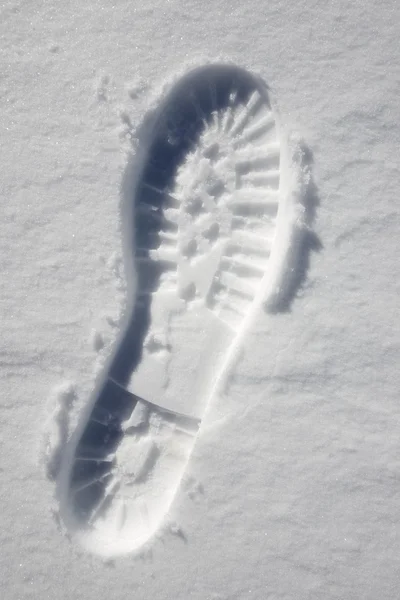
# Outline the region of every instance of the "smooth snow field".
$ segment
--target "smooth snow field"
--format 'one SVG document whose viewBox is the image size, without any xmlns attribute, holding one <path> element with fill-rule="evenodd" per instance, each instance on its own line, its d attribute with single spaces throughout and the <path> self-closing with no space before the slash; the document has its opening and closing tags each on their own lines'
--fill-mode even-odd
<svg viewBox="0 0 400 600">
<path fill-rule="evenodd" d="M 57 3 L 5 1 L 0 8 L 0 130 L 2 215 L 0 222 L 1 295 L 0 402 L 0 599 L 137 600 L 394 600 L 400 596 L 400 393 L 399 261 L 400 10 L 396 2 L 221 2 L 178 1 Z"/>
</svg>

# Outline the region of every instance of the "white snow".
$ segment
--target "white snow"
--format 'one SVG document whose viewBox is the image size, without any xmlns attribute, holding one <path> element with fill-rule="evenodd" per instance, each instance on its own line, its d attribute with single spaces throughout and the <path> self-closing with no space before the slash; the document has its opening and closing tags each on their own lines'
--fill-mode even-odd
<svg viewBox="0 0 400 600">
<path fill-rule="evenodd" d="M 0 595 L 7 600 L 34 598 L 102 600 L 126 598 L 232 599 L 353 598 L 391 600 L 398 595 L 400 494 L 399 483 L 399 270 L 398 151 L 400 139 L 399 99 L 399 6 L 395 1 L 315 4 L 278 0 L 238 4 L 148 0 L 143 6 L 123 0 L 115 5 L 100 1 L 19 3 L 11 0 L 0 8 L 2 50 L 0 98 L 2 211 L 0 243 L 2 327 L 0 425 L 0 493 Z M 230 61 L 260 75 L 268 84 L 284 131 L 299 134 L 312 154 L 311 169 L 319 202 L 313 223 L 301 222 L 313 232 L 309 265 L 296 266 L 298 273 L 305 269 L 304 283 L 283 312 L 273 305 L 261 310 L 245 337 L 230 380 L 209 408 L 166 525 L 142 552 L 105 562 L 71 541 L 59 522 L 53 486 L 38 462 L 39 449 L 57 453 L 63 429 L 53 429 L 43 447 L 43 430 L 54 409 L 64 422 L 67 392 L 51 394 L 67 380 L 76 384 L 76 398 L 69 414 L 71 432 L 81 420 L 98 376 L 122 327 L 131 274 L 123 271 L 121 235 L 121 189 L 131 177 L 129 152 L 132 145 L 141 153 L 137 129 L 159 101 L 161 93 L 191 68 L 211 61 Z M 93 330 L 106 344 L 98 355 Z"/>
</svg>

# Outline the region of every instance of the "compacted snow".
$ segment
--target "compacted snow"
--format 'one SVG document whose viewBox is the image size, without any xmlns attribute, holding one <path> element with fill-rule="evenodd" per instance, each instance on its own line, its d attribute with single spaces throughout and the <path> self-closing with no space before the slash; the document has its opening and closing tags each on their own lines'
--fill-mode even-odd
<svg viewBox="0 0 400 600">
<path fill-rule="evenodd" d="M 187 2 L 146 3 L 4 3 L 0 9 L 1 53 L 2 208 L 0 257 L 2 264 L 1 432 L 0 589 L 2 598 L 122 599 L 126 597 L 168 599 L 395 599 L 400 574 L 399 344 L 398 178 L 400 63 L 398 6 L 368 2 L 317 4 L 280 2 L 235 4 Z M 136 405 L 118 418 L 118 444 L 107 447 L 116 413 L 103 398 Z M 160 183 L 156 153 L 165 140 L 170 178 Z M 150 318 L 150 326 L 140 332 L 131 317 L 140 311 Z M 197 122 L 202 124 L 186 147 L 178 137 Z M 148 219 L 162 219 L 156 243 Z M 139 364 L 133 377 L 126 364 Z M 150 272 L 158 264 L 156 285 Z M 165 211 L 157 213 L 160 195 Z M 97 433 L 105 425 L 108 438 Z"/>
</svg>

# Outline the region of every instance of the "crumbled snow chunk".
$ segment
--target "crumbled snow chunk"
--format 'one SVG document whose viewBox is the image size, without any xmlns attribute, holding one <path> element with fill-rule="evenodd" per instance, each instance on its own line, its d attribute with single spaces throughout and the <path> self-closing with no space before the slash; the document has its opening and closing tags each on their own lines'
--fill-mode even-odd
<svg viewBox="0 0 400 600">
<path fill-rule="evenodd" d="M 135 100 L 139 98 L 139 96 L 145 92 L 147 88 L 147 84 L 146 83 L 143 79 L 139 78 L 136 81 L 128 83 L 126 86 L 126 89 L 129 96 L 132 100 Z"/>
<path fill-rule="evenodd" d="M 70 382 L 65 382 L 55 387 L 50 397 L 49 405 L 52 410 L 45 424 L 43 433 L 41 458 L 44 463 L 47 477 L 52 480 L 56 478 L 58 474 L 61 462 L 63 450 L 68 437 L 69 419 L 70 411 L 76 396 L 75 386 Z"/>
<path fill-rule="evenodd" d="M 104 347 L 105 343 L 103 335 L 98 330 L 94 329 L 93 329 L 90 336 L 90 343 L 92 347 L 95 352 L 100 352 Z"/>
<path fill-rule="evenodd" d="M 109 75 L 105 74 L 103 74 L 98 81 L 96 87 L 97 99 L 100 101 L 106 102 L 108 99 L 107 90 L 108 92 L 108 84 L 110 83 L 110 79 Z"/>
<path fill-rule="evenodd" d="M 140 401 L 138 401 L 129 419 L 124 423 L 123 428 L 125 432 L 130 432 L 131 429 L 136 429 L 143 426 L 143 425 L 147 424 L 149 416 L 149 409 L 148 405 Z"/>
<path fill-rule="evenodd" d="M 113 328 L 119 327 L 118 326 L 119 319 L 116 318 L 110 315 L 105 315 L 105 319 L 109 326 Z"/>
</svg>

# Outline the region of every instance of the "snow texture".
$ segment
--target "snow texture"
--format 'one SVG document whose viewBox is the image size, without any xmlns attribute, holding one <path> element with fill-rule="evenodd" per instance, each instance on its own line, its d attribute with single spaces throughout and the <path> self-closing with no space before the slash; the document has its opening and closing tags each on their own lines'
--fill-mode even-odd
<svg viewBox="0 0 400 600">
<path fill-rule="evenodd" d="M 126 2 L 17 3 L 11 0 L 1 5 L 1 176 L 2 210 L 0 242 L 2 331 L 0 424 L 1 561 L 0 593 L 2 598 L 119 599 L 126 598 L 235 599 L 353 598 L 391 600 L 398 596 L 400 495 L 399 482 L 399 272 L 398 149 L 400 144 L 398 2 L 315 3 L 278 1 L 237 4 L 150 0 L 142 5 Z M 125 329 L 134 280 L 123 244 L 125 193 L 136 182 L 132 159 L 139 162 L 147 127 L 164 96 L 189 70 L 212 62 L 237 65 L 266 81 L 282 135 L 295 141 L 286 161 L 299 167 L 289 171 L 298 180 L 303 209 L 294 215 L 289 262 L 293 278 L 277 279 L 266 307 L 260 305 L 235 357 L 229 379 L 206 411 L 188 464 L 163 526 L 143 549 L 108 561 L 85 551 L 65 526 L 52 481 L 64 456 L 65 441 L 89 416 L 90 400 Z M 143 446 L 142 473 L 149 467 Z M 48 465 L 47 472 L 38 463 L 38 454 Z"/>
</svg>

